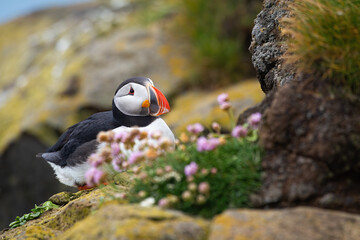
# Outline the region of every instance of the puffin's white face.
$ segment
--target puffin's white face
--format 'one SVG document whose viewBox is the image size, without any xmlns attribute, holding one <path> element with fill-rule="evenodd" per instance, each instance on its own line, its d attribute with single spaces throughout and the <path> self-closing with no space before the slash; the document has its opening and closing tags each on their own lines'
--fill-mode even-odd
<svg viewBox="0 0 360 240">
<path fill-rule="evenodd" d="M 117 108 L 122 112 L 127 115 L 134 116 L 144 116 L 149 115 L 149 107 L 144 107 L 143 103 L 149 99 L 149 94 L 146 86 L 141 85 L 136 83 L 128 83 L 118 90 L 118 91 L 114 97 L 114 101 Z"/>
<path fill-rule="evenodd" d="M 116 93 L 114 97 L 114 102 L 117 108 L 123 113 L 130 116 L 148 116 L 150 115 L 154 116 L 158 116 L 165 113 L 170 111 L 170 107 L 168 102 L 163 94 L 159 90 L 154 87 L 152 82 L 150 81 L 144 85 L 138 83 L 130 82 L 125 85 L 119 89 Z"/>
</svg>

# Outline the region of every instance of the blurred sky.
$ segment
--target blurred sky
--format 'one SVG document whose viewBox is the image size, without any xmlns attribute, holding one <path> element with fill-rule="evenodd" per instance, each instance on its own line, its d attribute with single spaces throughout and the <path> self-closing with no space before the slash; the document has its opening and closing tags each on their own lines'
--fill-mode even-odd
<svg viewBox="0 0 360 240">
<path fill-rule="evenodd" d="M 18 17 L 32 12 L 38 10 L 46 8 L 53 6 L 60 6 L 78 3 L 81 2 L 87 2 L 92 0 L 0 0 L 0 24 L 2 24 L 13 19 Z"/>
</svg>

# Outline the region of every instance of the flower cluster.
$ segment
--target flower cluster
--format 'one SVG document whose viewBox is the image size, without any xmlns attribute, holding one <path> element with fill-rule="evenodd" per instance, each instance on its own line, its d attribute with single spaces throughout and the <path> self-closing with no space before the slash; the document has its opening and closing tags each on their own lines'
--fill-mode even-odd
<svg viewBox="0 0 360 240">
<path fill-rule="evenodd" d="M 130 169 L 134 172 L 139 172 L 139 168 L 138 165 L 145 161 L 148 163 L 160 156 L 173 149 L 173 143 L 166 138 L 162 136 L 161 132 L 157 132 L 149 133 L 145 131 L 141 131 L 137 128 L 130 129 L 124 128 L 106 132 L 101 132 L 98 134 L 97 141 L 101 144 L 99 150 L 95 153 L 89 156 L 88 161 L 92 167 L 86 173 L 87 186 L 91 187 L 100 184 L 106 180 L 108 176 L 114 174 L 113 169 L 115 172 L 122 172 Z M 109 171 L 109 166 L 111 167 Z"/>
</svg>

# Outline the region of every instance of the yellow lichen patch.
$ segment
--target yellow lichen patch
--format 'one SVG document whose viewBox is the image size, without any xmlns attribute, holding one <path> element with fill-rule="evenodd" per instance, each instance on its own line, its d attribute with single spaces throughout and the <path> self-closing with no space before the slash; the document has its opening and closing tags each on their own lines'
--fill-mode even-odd
<svg viewBox="0 0 360 240">
<path fill-rule="evenodd" d="M 29 239 L 33 238 L 34 239 L 50 239 L 54 237 L 55 236 L 54 232 L 47 228 L 43 226 L 31 226 L 26 229 L 26 230 L 24 238 Z"/>
<path fill-rule="evenodd" d="M 58 239 L 87 239 L 95 236 L 99 239 L 109 239 L 113 238 L 120 239 L 163 239 L 164 237 L 174 239 L 204 239 L 207 234 L 208 222 L 204 220 L 196 218 L 192 218 L 175 211 L 167 211 L 156 208 L 145 208 L 135 205 L 123 205 L 114 204 L 105 206 L 92 215 L 82 221 L 77 223 L 63 234 L 58 237 Z"/>
<path fill-rule="evenodd" d="M 254 80 L 247 80 L 232 86 L 218 90 L 212 93 L 199 91 L 198 90 L 186 93 L 176 99 L 172 106 L 172 110 L 169 114 L 165 115 L 164 119 L 171 128 L 178 134 L 186 129 L 186 125 L 199 122 L 210 128 L 212 121 L 216 121 L 225 127 L 230 128 L 229 118 L 226 112 L 221 110 L 217 102 L 217 96 L 222 93 L 229 93 L 230 101 L 233 107 L 235 118 L 243 111 L 247 108 L 259 102 L 263 99 L 264 95 L 259 87 L 259 83 Z"/>
<path fill-rule="evenodd" d="M 186 67 L 186 59 L 179 57 L 173 57 L 171 58 L 170 59 L 170 65 L 172 74 L 177 77 L 182 78 L 186 77 L 187 76 Z"/>
</svg>

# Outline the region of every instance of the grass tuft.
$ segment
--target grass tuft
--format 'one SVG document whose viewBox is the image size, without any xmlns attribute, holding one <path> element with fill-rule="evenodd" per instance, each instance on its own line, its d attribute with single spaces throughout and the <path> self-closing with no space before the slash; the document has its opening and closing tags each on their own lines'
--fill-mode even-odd
<svg viewBox="0 0 360 240">
<path fill-rule="evenodd" d="M 360 79 L 359 81 L 360 70 L 360 0 L 302 0 L 296 1 L 290 5 L 292 16 L 283 20 L 284 24 L 283 34 L 291 37 L 287 41 L 288 48 L 287 52 L 284 56 L 286 62 L 297 66 L 297 72 L 308 73 L 325 79 L 334 86 L 346 89 L 353 93 L 360 94 Z"/>
</svg>

